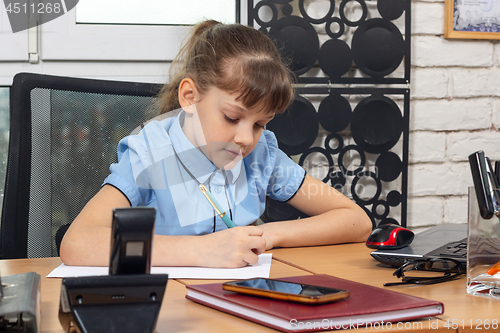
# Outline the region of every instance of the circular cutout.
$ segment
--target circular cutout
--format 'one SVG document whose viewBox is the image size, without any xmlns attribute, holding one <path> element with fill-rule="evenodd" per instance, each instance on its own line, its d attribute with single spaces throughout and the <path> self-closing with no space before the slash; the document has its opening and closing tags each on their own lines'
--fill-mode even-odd
<svg viewBox="0 0 500 333">
<path fill-rule="evenodd" d="M 373 214 L 375 218 L 382 219 L 383 219 L 388 216 L 390 210 L 389 206 L 386 201 L 382 200 L 377 200 L 372 206 L 372 214 Z M 381 213 L 380 210 L 382 207 L 383 211 Z"/>
<path fill-rule="evenodd" d="M 328 153 L 333 155 L 339 153 L 343 148 L 343 140 L 342 136 L 336 133 L 330 133 L 325 140 L 325 147 Z M 333 148 L 331 144 L 332 140 L 336 140 L 337 144 L 335 148 Z"/>
<path fill-rule="evenodd" d="M 335 0 L 330 0 L 330 7 L 328 12 L 323 18 L 319 19 L 315 19 L 310 17 L 305 9 L 304 5 L 304 1 L 302 0 L 303 1 L 299 1 L 299 8 L 302 15 L 305 18 L 310 22 L 314 24 L 320 24 L 326 22 L 328 18 L 329 18 L 333 15 L 335 7 Z"/>
<path fill-rule="evenodd" d="M 358 176 L 358 175 L 363 169 L 365 165 L 366 161 L 366 157 L 363 151 L 358 147 L 354 145 L 349 145 L 344 148 L 339 154 L 338 159 L 338 164 L 342 172 L 347 175 L 352 176 Z M 349 170 L 345 167 L 344 162 L 343 160 L 345 155 L 349 150 L 354 150 L 359 154 L 360 160 L 359 166 L 354 170 Z"/>
<path fill-rule="evenodd" d="M 306 99 L 297 95 L 292 103 L 285 112 L 278 114 L 267 124 L 266 128 L 274 132 L 278 140 L 280 148 L 288 155 L 295 155 L 301 153 L 313 144 L 317 136 L 319 125 L 316 111 L 313 105 Z"/>
<path fill-rule="evenodd" d="M 343 0 L 339 7 L 339 13 L 342 20 L 346 25 L 351 26 L 357 26 L 366 20 L 368 13 L 367 7 L 365 2 L 360 0 Z M 345 7 L 347 3 L 352 1 L 356 1 L 360 5 L 362 9 L 362 13 L 360 18 L 356 21 L 352 21 L 348 20 L 346 15 L 345 14 Z"/>
<path fill-rule="evenodd" d="M 371 153 L 383 153 L 393 147 L 398 141 L 403 130 L 403 118 L 399 107 L 390 99 L 381 95 L 373 95 L 364 99 L 357 105 L 352 114 L 351 127 L 352 137 L 359 147 L 365 151 Z"/>
<path fill-rule="evenodd" d="M 352 111 L 350 103 L 343 97 L 337 93 L 332 93 L 323 99 L 319 107 L 318 111 L 318 115 L 319 121 L 322 127 L 326 130 L 330 132 L 337 133 L 347 128 L 351 121 Z"/>
<path fill-rule="evenodd" d="M 377 0 L 377 8 L 380 14 L 384 19 L 389 20 L 394 20 L 399 18 L 403 13 L 405 9 L 406 2 L 399 0 Z"/>
<path fill-rule="evenodd" d="M 358 174 L 353 180 L 351 186 L 351 193 L 354 199 L 358 204 L 367 205 L 372 204 L 378 200 L 382 189 L 381 183 L 380 181 L 373 172 L 369 171 L 360 176 Z M 368 181 L 370 177 L 375 182 L 376 186 L 376 190 L 372 197 L 367 199 L 362 199 L 358 194 L 357 188 L 357 184 L 361 181 Z M 360 186 L 362 185 L 364 184 L 360 184 Z"/>
<path fill-rule="evenodd" d="M 334 164 L 333 160 L 330 154 L 324 149 L 320 147 L 314 147 L 309 149 L 301 155 L 298 165 L 303 166 L 306 159 L 310 154 L 315 153 L 319 153 L 323 155 L 325 155 L 324 156 L 328 162 L 328 171 L 326 175 L 322 180 L 323 182 L 327 182 L 330 177 L 330 174 L 333 172 Z"/>
<path fill-rule="evenodd" d="M 331 39 L 336 39 L 343 35 L 345 31 L 345 27 L 344 23 L 339 19 L 341 18 L 334 17 L 327 20 L 325 28 L 326 32 Z M 334 33 L 331 27 L 334 22 L 338 27 L 338 31 Z"/>
<path fill-rule="evenodd" d="M 402 201 L 402 197 L 401 193 L 395 190 L 392 191 L 387 194 L 387 201 L 390 206 L 395 207 L 399 205 Z"/>
<path fill-rule="evenodd" d="M 319 54 L 318 60 L 320 68 L 330 77 L 334 78 L 338 78 L 349 71 L 352 66 L 352 53 L 350 48 L 344 41 L 337 39 L 331 39 L 323 44 L 320 49 Z"/>
<path fill-rule="evenodd" d="M 266 1 L 261 1 L 253 8 L 254 14 L 254 18 L 257 24 L 262 27 L 268 26 L 273 22 L 277 20 L 278 16 L 278 12 L 277 8 L 272 2 Z M 262 7 L 267 7 L 271 9 L 272 13 L 272 18 L 268 21 L 264 21 L 260 18 L 259 11 Z"/>
<path fill-rule="evenodd" d="M 401 33 L 395 25 L 387 20 L 377 18 L 368 20 L 361 24 L 354 33 L 351 45 L 353 58 L 356 64 L 363 73 L 375 78 L 381 78 L 391 73 L 397 69 L 403 58 L 405 53 L 405 47 L 403 38 Z"/>
<path fill-rule="evenodd" d="M 291 69 L 297 76 L 305 73 L 313 67 L 319 55 L 319 41 L 318 36 L 313 26 L 304 19 L 296 16 L 288 16 L 278 20 L 275 24 L 271 25 L 269 33 L 278 43 L 277 47 L 281 50 L 284 57 L 291 60 Z"/>
<path fill-rule="evenodd" d="M 377 173 L 379 178 L 383 181 L 389 182 L 395 180 L 401 174 L 403 166 L 402 162 L 398 155 L 392 152 L 385 152 L 380 155 L 377 159 L 375 164 Z"/>
</svg>

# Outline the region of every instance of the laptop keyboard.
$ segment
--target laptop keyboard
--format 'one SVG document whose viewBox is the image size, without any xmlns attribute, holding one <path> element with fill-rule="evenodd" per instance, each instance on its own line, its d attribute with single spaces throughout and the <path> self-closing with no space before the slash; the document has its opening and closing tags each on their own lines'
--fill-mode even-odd
<svg viewBox="0 0 500 333">
<path fill-rule="evenodd" d="M 426 257 L 445 257 L 453 259 L 462 260 L 467 260 L 467 238 L 455 242 L 451 242 L 440 247 L 426 254 Z"/>
</svg>

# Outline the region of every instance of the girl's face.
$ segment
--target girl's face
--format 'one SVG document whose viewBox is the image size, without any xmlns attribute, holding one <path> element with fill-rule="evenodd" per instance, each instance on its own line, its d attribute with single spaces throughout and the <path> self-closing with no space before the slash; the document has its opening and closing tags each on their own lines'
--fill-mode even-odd
<svg viewBox="0 0 500 333">
<path fill-rule="evenodd" d="M 219 168 L 228 170 L 235 166 L 241 159 L 249 154 L 255 147 L 261 135 L 265 125 L 274 118 L 274 113 L 269 113 L 262 111 L 262 106 L 258 105 L 249 109 L 243 106 L 241 102 L 236 100 L 238 94 L 231 94 L 217 88 L 212 87 L 187 111 L 192 120 L 184 124 L 192 128 L 184 130 L 189 140 L 197 147 Z"/>
</svg>

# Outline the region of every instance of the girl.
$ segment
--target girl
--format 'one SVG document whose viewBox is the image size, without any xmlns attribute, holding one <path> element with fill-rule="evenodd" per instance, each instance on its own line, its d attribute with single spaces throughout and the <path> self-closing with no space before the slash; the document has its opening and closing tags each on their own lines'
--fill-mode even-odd
<svg viewBox="0 0 500 333">
<path fill-rule="evenodd" d="M 160 117 L 147 124 L 139 134 L 124 138 L 118 145 L 119 162 L 110 167 L 111 174 L 107 177 L 102 188 L 89 202 L 71 225 L 61 244 L 61 259 L 67 265 L 108 265 L 112 214 L 114 208 L 134 206 L 155 206 L 157 210 L 152 262 L 157 266 L 183 266 L 238 267 L 256 263 L 259 254 L 274 247 L 291 247 L 365 241 L 371 230 L 371 221 L 360 207 L 331 187 L 312 177 L 279 150 L 275 136 L 264 128 L 274 115 L 285 110 L 293 98 L 291 75 L 273 43 L 260 31 L 241 25 L 224 25 L 214 21 L 207 21 L 197 25 L 171 67 L 175 74 L 159 95 L 160 114 L 179 109 L 175 117 Z M 249 226 L 264 212 L 266 194 L 276 200 L 284 201 L 312 217 L 303 219 Z M 200 190 L 200 183 L 205 186 L 236 226 L 229 229 Z"/>
</svg>

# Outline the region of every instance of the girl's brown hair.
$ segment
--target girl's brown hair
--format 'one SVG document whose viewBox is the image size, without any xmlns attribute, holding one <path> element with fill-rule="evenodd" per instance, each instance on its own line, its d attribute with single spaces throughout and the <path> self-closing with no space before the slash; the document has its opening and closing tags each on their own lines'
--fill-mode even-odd
<svg viewBox="0 0 500 333">
<path fill-rule="evenodd" d="M 172 63 L 170 70 L 170 83 L 165 85 L 160 93 L 158 102 L 160 114 L 180 108 L 178 97 L 178 88 L 181 81 L 185 78 L 191 78 L 195 83 L 198 90 L 202 95 L 211 87 L 215 87 L 230 93 L 239 93 L 237 98 L 245 107 L 250 108 L 262 103 L 266 112 L 282 113 L 293 100 L 292 76 L 290 71 L 283 62 L 279 53 L 272 41 L 260 31 L 240 24 L 225 25 L 215 21 L 209 20 L 195 26 L 188 40 Z"/>
</svg>

